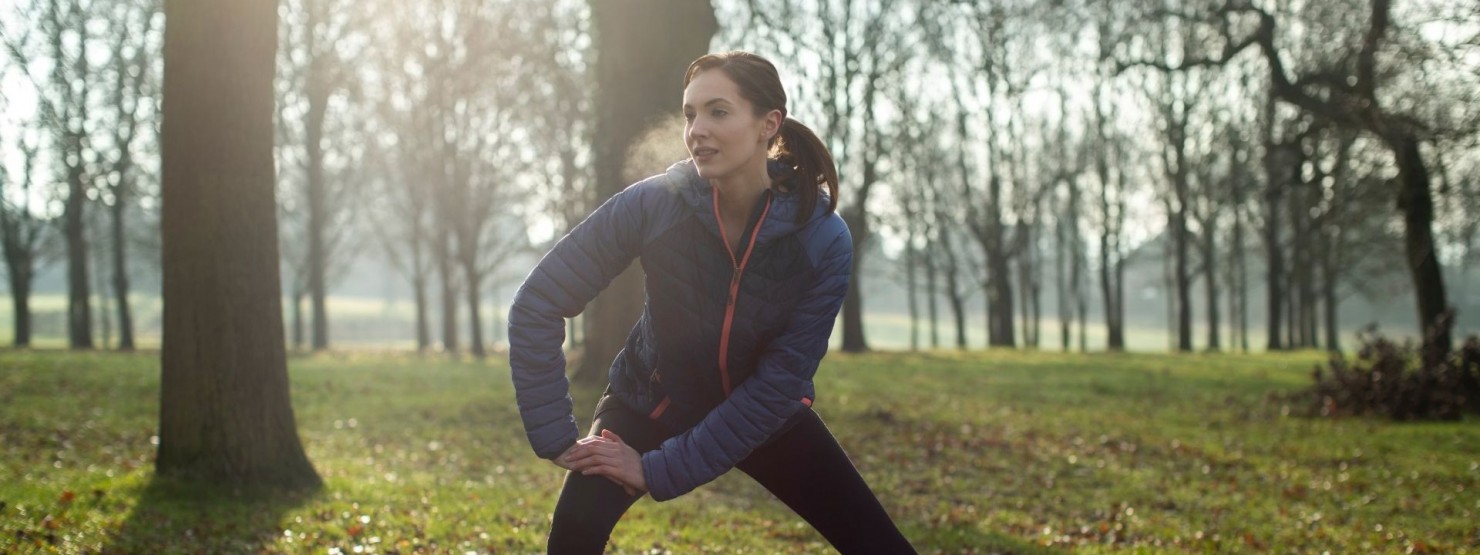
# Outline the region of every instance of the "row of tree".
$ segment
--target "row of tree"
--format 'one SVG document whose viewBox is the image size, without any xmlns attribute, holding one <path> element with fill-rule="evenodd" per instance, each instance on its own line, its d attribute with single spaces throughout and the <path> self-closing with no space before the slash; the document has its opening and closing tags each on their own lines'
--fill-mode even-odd
<svg viewBox="0 0 1480 555">
<path fill-rule="evenodd" d="M 1201 309 L 1208 349 L 1250 348 L 1251 290 L 1263 288 L 1266 348 L 1338 346 L 1339 305 L 1346 295 L 1374 291 L 1403 267 L 1423 326 L 1449 307 L 1441 261 L 1468 265 L 1476 218 L 1476 8 L 1461 3 L 1390 6 L 1388 0 L 1143 2 L 1133 4 L 847 0 L 587 4 L 576 0 L 351 4 L 342 0 L 284 0 L 279 6 L 275 130 L 281 250 L 293 343 L 317 349 L 330 346 L 328 292 L 357 256 L 380 255 L 399 271 L 414 294 L 417 347 L 485 354 L 484 296 L 513 255 L 534 250 L 527 228 L 537 224 L 561 232 L 633 178 L 662 169 L 633 151 L 649 130 L 676 111 L 683 67 L 712 46 L 749 48 L 777 60 L 791 89 L 791 112 L 820 131 L 840 163 L 842 206 L 858 255 L 841 325 L 843 349 L 865 350 L 863 283 L 895 264 L 908 291 L 914 344 L 942 344 L 936 322 L 943 317 L 964 349 L 970 302 L 983 302 L 990 346 L 1040 346 L 1045 296 L 1055 301 L 1059 347 L 1084 349 L 1091 311 L 1101 313 L 1111 349 L 1125 348 L 1127 265 L 1162 262 L 1173 348 L 1191 350 L 1195 307 Z M 129 275 L 157 266 L 157 169 L 162 13 L 150 0 L 25 0 L 6 23 L 4 79 L 35 89 L 35 111 L 0 134 L 8 158 L 0 216 L 18 346 L 29 343 L 29 282 L 49 252 L 63 252 L 67 269 L 69 342 L 76 349 L 93 346 L 90 298 L 100 289 L 112 297 L 120 347 L 132 347 Z M 583 374 L 599 377 L 642 303 L 637 269 L 617 280 L 570 331 L 587 349 Z M 597 33 L 595 27 L 632 28 L 677 9 L 687 24 L 659 33 Z M 872 245 L 886 238 L 904 246 L 892 263 Z M 612 51 L 631 55 L 609 64 L 593 63 Z M 48 248 L 51 229 L 64 240 Z"/>
</svg>

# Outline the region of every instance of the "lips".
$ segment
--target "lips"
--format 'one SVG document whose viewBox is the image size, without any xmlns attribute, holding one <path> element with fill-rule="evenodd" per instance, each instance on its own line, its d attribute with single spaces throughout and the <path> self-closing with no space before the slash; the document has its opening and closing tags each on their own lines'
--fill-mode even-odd
<svg viewBox="0 0 1480 555">
<path fill-rule="evenodd" d="M 718 150 L 710 147 L 702 147 L 692 150 L 693 157 L 697 160 L 706 160 L 719 152 Z"/>
</svg>

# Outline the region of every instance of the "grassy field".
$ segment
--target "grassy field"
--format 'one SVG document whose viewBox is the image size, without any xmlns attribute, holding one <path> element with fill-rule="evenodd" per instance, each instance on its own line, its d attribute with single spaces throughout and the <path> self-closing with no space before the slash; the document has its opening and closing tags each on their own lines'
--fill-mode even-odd
<svg viewBox="0 0 1480 555">
<path fill-rule="evenodd" d="M 1307 419 L 1276 395 L 1303 387 L 1320 355 L 1071 355 L 990 351 L 972 354 L 830 354 L 819 374 L 817 408 L 921 553 L 1152 552 L 1480 552 L 1480 427 L 1476 423 L 1398 424 L 1366 419 Z M 0 352 L 0 552 L 540 553 L 562 473 L 531 454 L 522 433 L 504 361 L 474 362 L 356 353 L 292 359 L 293 400 L 306 449 L 328 486 L 318 493 L 286 496 L 154 479 L 151 462 L 158 405 L 157 355 Z M 612 553 L 828 553 L 823 539 L 742 474 L 733 473 L 689 495 L 666 503 L 639 502 L 616 528 Z M 578 421 L 588 426 L 594 391 L 577 391 Z"/>
</svg>

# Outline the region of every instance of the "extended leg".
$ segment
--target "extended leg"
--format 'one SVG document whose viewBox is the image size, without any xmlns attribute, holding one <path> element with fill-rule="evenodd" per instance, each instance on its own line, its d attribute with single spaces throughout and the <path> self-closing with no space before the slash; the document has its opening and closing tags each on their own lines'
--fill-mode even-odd
<svg viewBox="0 0 1480 555">
<path fill-rule="evenodd" d="M 903 536 L 835 439 L 815 413 L 807 409 L 802 421 L 770 443 L 756 450 L 737 466 L 765 487 L 821 533 L 843 555 L 868 554 L 912 554 L 917 552 Z"/>
</svg>

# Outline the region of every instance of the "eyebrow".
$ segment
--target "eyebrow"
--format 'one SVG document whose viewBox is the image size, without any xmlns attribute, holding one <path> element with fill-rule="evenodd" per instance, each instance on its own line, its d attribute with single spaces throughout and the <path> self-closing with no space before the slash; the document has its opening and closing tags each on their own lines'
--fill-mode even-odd
<svg viewBox="0 0 1480 555">
<path fill-rule="evenodd" d="M 714 98 L 704 103 L 705 107 L 718 103 L 729 102 L 729 100 L 724 98 Z M 683 107 L 686 108 L 690 108 L 693 106 L 689 104 L 684 104 Z"/>
</svg>

